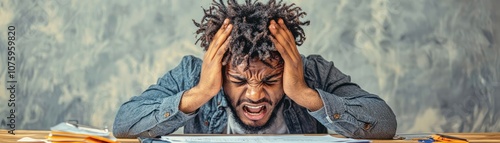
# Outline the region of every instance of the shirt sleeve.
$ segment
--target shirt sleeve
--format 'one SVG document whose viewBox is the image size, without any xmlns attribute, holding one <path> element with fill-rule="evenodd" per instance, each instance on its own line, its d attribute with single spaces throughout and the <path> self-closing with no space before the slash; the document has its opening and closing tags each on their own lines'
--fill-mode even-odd
<svg viewBox="0 0 500 143">
<path fill-rule="evenodd" d="M 309 86 L 315 88 L 319 94 L 325 106 L 316 111 L 312 112 L 310 110 L 309 114 L 315 118 L 327 128 L 347 137 L 356 138 L 387 138 L 391 138 L 395 135 L 397 124 L 395 116 L 393 112 L 383 99 L 376 95 L 368 93 L 362 89 L 356 84 L 351 82 L 350 77 L 344 74 L 334 67 L 333 62 L 325 61 L 321 56 L 314 55 L 303 58 L 305 71 L 305 79 Z"/>
<path fill-rule="evenodd" d="M 122 104 L 116 116 L 113 127 L 113 133 L 115 137 L 129 138 L 142 137 L 155 137 L 169 134 L 181 127 L 190 119 L 196 116 L 197 112 L 188 114 L 181 112 L 178 107 L 182 96 L 184 92 L 192 87 L 197 81 L 197 75 L 199 75 L 201 60 L 191 56 L 185 56 L 177 67 L 166 73 L 163 77 L 159 78 L 156 84 L 152 85 L 140 95 L 132 97 L 130 100 Z"/>
</svg>

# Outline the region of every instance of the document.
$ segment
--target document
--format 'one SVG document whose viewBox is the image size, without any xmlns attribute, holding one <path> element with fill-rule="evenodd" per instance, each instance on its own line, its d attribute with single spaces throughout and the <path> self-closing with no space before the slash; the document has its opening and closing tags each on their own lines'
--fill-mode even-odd
<svg viewBox="0 0 500 143">
<path fill-rule="evenodd" d="M 316 136 L 296 135 L 280 135 L 270 136 L 266 135 L 260 136 L 237 136 L 232 135 L 228 136 L 162 136 L 160 140 L 172 143 L 246 143 L 250 142 L 255 143 L 328 143 L 368 143 L 372 141 L 366 140 L 360 140 L 345 138 L 339 138 L 333 137 L 329 135 Z"/>
</svg>

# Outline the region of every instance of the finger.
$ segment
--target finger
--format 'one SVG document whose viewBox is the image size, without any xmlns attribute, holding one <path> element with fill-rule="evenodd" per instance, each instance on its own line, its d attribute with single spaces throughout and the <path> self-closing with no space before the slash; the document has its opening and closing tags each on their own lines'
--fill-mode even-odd
<svg viewBox="0 0 500 143">
<path fill-rule="evenodd" d="M 292 60 L 290 58 L 290 56 L 284 48 L 274 37 L 270 36 L 269 37 L 274 44 L 275 47 L 278 51 L 285 62 Z"/>
<path fill-rule="evenodd" d="M 287 34 L 282 30 L 281 29 L 280 27 L 273 19 L 270 24 L 270 29 L 271 33 L 275 39 L 279 42 L 280 42 L 281 45 L 285 47 L 289 47 L 290 46 L 288 40 L 286 40 L 286 36 L 283 34 Z"/>
<path fill-rule="evenodd" d="M 290 45 L 291 45 L 290 49 L 294 55 L 294 56 L 299 57 L 300 57 L 300 55 L 298 51 L 297 46 L 295 44 L 295 40 L 291 32 L 287 27 L 283 20 L 283 19 L 280 18 L 278 21 L 279 24 L 282 31 L 285 31 L 284 34 L 285 32 L 288 38 L 286 38 Z"/>
<path fill-rule="evenodd" d="M 219 37 L 221 33 L 222 34 L 223 33 L 229 24 L 229 19 L 226 18 L 221 26 L 217 32 L 214 36 L 215 37 Z"/>
<path fill-rule="evenodd" d="M 277 23 L 273 20 L 270 25 L 270 30 L 273 36 L 278 43 L 283 47 L 286 54 L 289 55 L 289 56 L 293 63 L 297 61 L 297 57 L 295 55 L 292 50 L 293 50 L 294 46 L 290 44 L 286 37 L 286 33 L 282 30 L 281 29 Z"/>
<path fill-rule="evenodd" d="M 210 41 L 209 47 L 205 55 L 205 59 L 207 57 L 211 57 L 212 54 L 213 56 L 214 51 L 217 51 L 217 49 L 213 48 L 214 43 L 215 44 L 214 40 L 215 42 L 226 29 L 228 24 L 229 24 L 229 19 L 225 19 L 222 25 L 213 37 L 211 43 Z"/>
<path fill-rule="evenodd" d="M 232 26 L 230 23 L 226 28 L 224 32 L 222 32 L 220 36 L 216 39 L 215 44 L 210 48 L 214 48 L 214 50 L 212 54 L 208 56 L 211 56 L 208 58 L 213 59 L 214 59 L 214 56 L 215 58 L 217 52 L 221 47 L 229 36 L 231 32 L 232 28 Z"/>
<path fill-rule="evenodd" d="M 225 41 L 217 51 L 215 56 L 214 59 L 215 62 L 220 62 L 218 63 L 222 62 L 222 60 L 224 56 L 224 55 L 229 48 L 229 43 L 231 39 L 231 37 L 228 37 Z"/>
<path fill-rule="evenodd" d="M 292 34 L 288 28 L 287 27 L 283 20 L 281 18 L 278 20 L 279 26 L 281 31 L 285 31 L 282 33 L 286 33 L 287 41 L 291 43 L 290 44 L 296 45 L 295 44 L 295 40 Z"/>
</svg>

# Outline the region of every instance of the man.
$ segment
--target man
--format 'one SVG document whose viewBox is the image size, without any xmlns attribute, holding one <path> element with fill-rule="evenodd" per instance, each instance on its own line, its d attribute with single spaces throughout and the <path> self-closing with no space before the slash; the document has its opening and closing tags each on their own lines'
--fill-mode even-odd
<svg viewBox="0 0 500 143">
<path fill-rule="evenodd" d="M 299 19 L 306 14 L 300 8 L 271 0 L 266 4 L 249 0 L 240 5 L 234 0 L 230 0 L 225 4 L 221 1 L 213 4 L 206 12 L 200 23 L 194 22 L 199 29 L 201 46 L 206 52 L 202 60 L 192 56 L 186 56 L 179 65 L 159 79 L 157 84 L 151 86 L 139 96 L 135 96 L 121 106 L 114 122 L 113 130 L 115 137 L 156 137 L 169 134 L 184 126 L 184 133 L 233 134 L 296 134 L 327 133 L 327 128 L 347 137 L 358 138 L 392 138 L 396 130 L 396 119 L 390 107 L 380 98 L 363 90 L 354 83 L 350 82 L 350 77 L 340 72 L 333 64 L 316 55 L 305 57 L 300 55 L 296 46 L 304 43 L 305 35 L 301 26 L 308 25 L 309 21 L 303 22 Z"/>
</svg>

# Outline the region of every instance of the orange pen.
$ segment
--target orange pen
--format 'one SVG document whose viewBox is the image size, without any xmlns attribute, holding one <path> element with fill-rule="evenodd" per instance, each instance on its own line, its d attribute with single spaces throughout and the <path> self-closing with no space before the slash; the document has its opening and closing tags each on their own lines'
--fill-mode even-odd
<svg viewBox="0 0 500 143">
<path fill-rule="evenodd" d="M 458 143 L 468 143 L 467 139 L 466 139 L 452 136 L 440 134 L 434 134 L 436 135 L 432 135 L 432 139 L 436 142 L 441 142 Z"/>
</svg>

